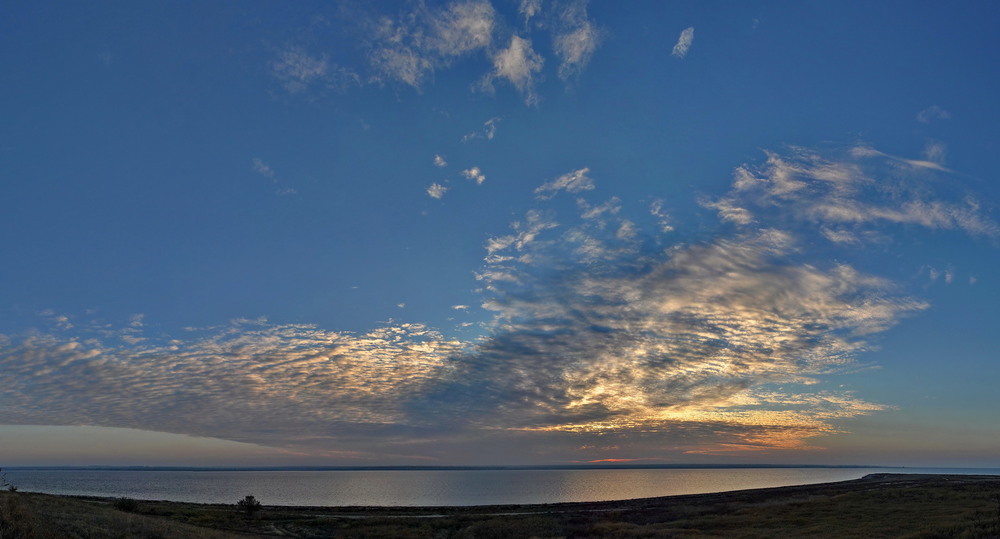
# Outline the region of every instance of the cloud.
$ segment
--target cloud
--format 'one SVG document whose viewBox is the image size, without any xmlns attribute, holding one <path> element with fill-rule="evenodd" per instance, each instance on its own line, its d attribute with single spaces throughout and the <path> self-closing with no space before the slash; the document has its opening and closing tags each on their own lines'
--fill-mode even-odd
<svg viewBox="0 0 1000 539">
<path fill-rule="evenodd" d="M 597 48 L 600 41 L 600 33 L 597 27 L 587 17 L 585 2 L 573 2 L 563 9 L 560 14 L 560 26 L 562 30 L 554 36 L 553 42 L 556 55 L 560 60 L 558 74 L 561 79 L 566 80 L 571 77 L 577 75 L 586 67 Z"/>
<path fill-rule="evenodd" d="M 434 165 L 438 167 L 446 167 L 448 163 L 446 161 L 443 157 L 439 155 L 435 155 L 434 160 Z"/>
<path fill-rule="evenodd" d="M 929 140 L 925 146 L 923 154 L 926 161 L 940 165 L 944 164 L 947 152 L 947 148 L 946 145 L 938 141 Z"/>
<path fill-rule="evenodd" d="M 589 217 L 571 225 L 560 225 L 535 213 L 516 227 L 520 232 L 489 244 L 492 254 L 479 277 L 486 283 L 484 307 L 495 313 L 494 330 L 482 344 L 462 355 L 460 374 L 424 403 L 415 403 L 419 410 L 432 409 L 477 427 L 538 432 L 608 433 L 617 432 L 675 433 L 680 430 L 728 431 L 733 441 L 759 449 L 802 448 L 802 439 L 836 431 L 830 420 L 867 413 L 882 408 L 844 393 L 807 393 L 818 377 L 846 368 L 867 345 L 864 338 L 893 326 L 902 315 L 924 309 L 924 303 L 895 295 L 891 283 L 838 263 L 823 268 L 786 262 L 796 245 L 790 234 L 766 229 L 696 245 L 680 245 L 668 250 L 647 250 L 639 239 L 623 239 Z M 786 408 L 793 400 L 801 403 L 793 413 Z M 718 439 L 699 448 L 719 447 Z M 532 221 L 546 226 L 524 226 Z"/>
<path fill-rule="evenodd" d="M 511 24 L 503 19 L 488 0 L 466 0 L 433 7 L 419 2 L 395 17 L 384 16 L 368 26 L 367 55 L 371 70 L 370 83 L 400 82 L 419 90 L 439 71 L 453 66 L 460 59 L 482 57 L 490 61 L 490 67 L 471 88 L 493 94 L 498 81 L 509 83 L 522 95 L 527 105 L 538 105 L 540 100 L 536 87 L 546 59 L 533 46 L 533 38 L 541 36 L 544 43 L 552 43 L 552 51 L 558 60 L 557 74 L 564 82 L 577 77 L 587 66 L 600 44 L 602 32 L 588 16 L 586 0 L 578 0 L 550 4 L 551 8 L 543 11 L 541 0 L 523 0 L 518 5 L 518 14 L 524 24 L 520 34 L 511 31 Z M 298 54 L 283 63 L 282 77 L 292 85 L 304 85 L 310 78 L 323 76 L 331 65 L 326 58 Z"/>
<path fill-rule="evenodd" d="M 917 120 L 922 123 L 929 123 L 935 120 L 945 120 L 951 118 L 951 113 L 936 105 L 933 105 L 920 111 L 917 115 Z"/>
<path fill-rule="evenodd" d="M 462 3 L 452 3 L 447 9 L 443 10 L 432 19 L 433 35 L 432 45 L 441 55 L 454 56 L 461 55 L 474 50 L 484 48 L 491 44 L 495 21 L 495 12 L 491 4 L 486 1 L 471 1 Z"/>
<path fill-rule="evenodd" d="M 613 197 L 602 204 L 596 205 L 592 205 L 582 198 L 577 199 L 577 204 L 581 211 L 580 217 L 583 219 L 601 219 L 606 216 L 613 216 L 618 214 L 621 210 L 621 200 L 617 197 Z"/>
<path fill-rule="evenodd" d="M 374 38 L 370 58 L 376 81 L 397 80 L 419 89 L 425 79 L 437 69 L 448 67 L 454 59 L 481 50 L 486 50 L 492 44 L 496 13 L 489 1 L 454 2 L 439 9 L 428 9 L 421 6 L 397 20 L 385 17 L 380 20 L 373 31 Z"/>
<path fill-rule="evenodd" d="M 258 158 L 253 158 L 252 161 L 253 170 L 259 174 L 265 177 L 273 179 L 274 177 L 274 172 L 272 168 L 268 165 Z"/>
<path fill-rule="evenodd" d="M 716 209 L 722 219 L 745 227 L 764 219 L 789 226 L 793 223 L 811 225 L 829 240 L 840 243 L 853 242 L 869 235 L 880 224 L 913 225 L 942 230 L 963 230 L 971 234 L 992 237 L 1000 236 L 1000 227 L 983 213 L 977 200 L 969 194 L 953 194 L 948 198 L 932 188 L 930 174 L 948 171 L 936 163 L 907 159 L 889 155 L 865 146 L 858 146 L 832 157 L 802 148 L 794 148 L 787 156 L 769 152 L 766 164 L 758 167 L 742 166 L 735 170 L 731 193 L 717 199 L 703 202 L 704 207 Z"/>
<path fill-rule="evenodd" d="M 514 234 L 490 238 L 486 243 L 487 260 L 497 260 L 495 253 L 508 249 L 513 246 L 518 251 L 524 250 L 528 244 L 534 242 L 541 232 L 558 226 L 558 224 L 551 220 L 543 211 L 531 210 L 526 213 L 524 220 L 512 222 L 511 227 L 515 232 Z M 513 257 L 503 257 L 504 261 Z M 482 274 L 479 274 L 482 281 Z"/>
<path fill-rule="evenodd" d="M 433 183 L 426 189 L 426 193 L 433 198 L 437 199 L 441 199 L 449 188 L 437 183 Z"/>
<path fill-rule="evenodd" d="M 461 140 L 463 143 L 478 138 L 484 138 L 491 141 L 495 136 L 497 128 L 497 123 L 502 119 L 498 117 L 494 117 L 484 122 L 482 130 L 474 131 L 463 136 Z"/>
<path fill-rule="evenodd" d="M 683 59 L 687 54 L 693 42 L 694 36 L 694 27 L 688 27 L 681 32 L 677 42 L 673 48 L 671 54 L 675 57 Z"/>
<path fill-rule="evenodd" d="M 586 175 L 590 172 L 590 168 L 582 168 L 573 172 L 565 174 L 550 182 L 545 183 L 534 191 L 537 198 L 542 199 L 549 199 L 556 195 L 559 191 L 565 191 L 571 193 L 579 193 L 583 191 L 591 190 L 595 187 L 592 179 Z"/>
<path fill-rule="evenodd" d="M 297 48 L 288 48 L 281 52 L 272 65 L 273 75 L 284 83 L 285 89 L 291 93 L 303 91 L 313 80 L 325 77 L 329 67 L 327 57 L 312 57 L 302 50 Z"/>
<path fill-rule="evenodd" d="M 518 12 L 523 18 L 525 25 L 527 25 L 529 21 L 541 11 L 542 0 L 521 0 L 519 5 Z"/>
<path fill-rule="evenodd" d="M 662 232 L 670 232 L 674 230 L 674 228 L 671 223 L 671 219 L 668 213 L 664 209 L 664 201 L 657 199 L 650 204 L 649 209 L 651 215 L 656 218 Z"/>
<path fill-rule="evenodd" d="M 931 280 L 932 281 L 936 281 L 942 277 L 945 284 L 951 284 L 954 280 L 955 276 L 955 272 L 954 268 L 949 267 L 944 270 L 939 270 L 932 267 L 928 269 L 928 274 Z"/>
<path fill-rule="evenodd" d="M 539 98 L 535 90 L 535 76 L 542 70 L 543 58 L 532 49 L 531 41 L 514 35 L 511 39 L 508 47 L 497 52 L 493 57 L 493 71 L 485 76 L 479 86 L 489 92 L 494 91 L 493 81 L 497 79 L 506 79 L 524 96 L 526 105 L 538 105 Z"/>
<path fill-rule="evenodd" d="M 540 101 L 536 86 L 546 64 L 545 59 L 532 45 L 537 42 L 549 44 L 557 62 L 554 70 L 563 81 L 570 81 L 582 73 L 599 47 L 603 32 L 588 15 L 586 0 L 550 2 L 544 10 L 542 0 L 523 0 L 518 3 L 516 17 L 523 21 L 523 29 L 514 30 L 515 25 L 496 10 L 490 0 L 458 0 L 442 3 L 411 2 L 392 15 L 361 15 L 353 9 L 350 25 L 358 28 L 361 36 L 357 44 L 364 66 L 346 67 L 334 61 L 336 51 L 317 52 L 301 45 L 290 44 L 278 49 L 267 67 L 271 75 L 291 94 L 308 93 L 311 97 L 317 89 L 346 90 L 349 86 L 404 84 L 420 91 L 435 79 L 436 74 L 460 64 L 480 70 L 470 81 L 470 89 L 494 93 L 497 81 L 507 82 L 521 94 L 527 105 L 537 105 Z M 341 57 L 349 57 L 350 51 L 344 51 Z"/>
<path fill-rule="evenodd" d="M 326 55 L 316 56 L 311 55 L 300 47 L 289 46 L 278 53 L 277 59 L 273 61 L 271 67 L 273 76 L 281 82 L 286 91 L 293 94 L 305 91 L 312 86 L 319 85 L 328 88 L 342 89 L 349 85 L 360 84 L 360 77 L 351 70 L 330 61 Z"/>
<path fill-rule="evenodd" d="M 644 444 L 662 455 L 713 455 L 814 450 L 813 437 L 840 433 L 842 420 L 875 412 L 885 407 L 823 383 L 835 374 L 857 370 L 856 358 L 871 348 L 880 333 L 928 307 L 886 278 L 867 273 L 828 254 L 831 249 L 866 241 L 878 229 L 903 224 L 981 234 L 991 226 L 974 204 L 949 202 L 933 179 L 941 171 L 911 166 L 873 150 L 825 152 L 794 147 L 785 153 L 767 152 L 765 164 L 737 166 L 729 192 L 705 204 L 719 210 L 722 223 L 716 232 L 680 242 L 664 223 L 663 205 L 655 200 L 645 221 L 628 220 L 618 197 L 594 203 L 585 198 L 595 186 L 584 167 L 539 187 L 539 200 L 568 195 L 573 203 L 528 209 L 506 234 L 489 238 L 477 277 L 482 308 L 491 314 L 476 337 L 461 341 L 421 324 L 387 324 L 367 332 L 330 331 L 313 325 L 269 323 L 266 319 L 236 321 L 216 327 L 191 329 L 180 335 L 146 334 L 146 317 L 133 317 L 120 327 L 63 320 L 50 311 L 42 314 L 53 328 L 0 337 L 0 411 L 8 424 L 107 426 L 216 437 L 320 454 L 333 448 L 375 458 L 405 450 L 419 455 L 454 448 L 505 451 L 510 448 L 556 460 L 587 453 L 597 437 L 612 436 L 615 444 Z M 924 269 L 932 279 L 953 282 L 954 270 Z M 923 213 L 936 208 L 940 215 L 930 219 Z"/>
<path fill-rule="evenodd" d="M 270 180 L 276 187 L 275 193 L 279 195 L 288 195 L 298 193 L 295 189 L 281 184 L 284 184 L 277 178 L 273 169 L 265 162 L 258 158 L 253 158 L 251 162 L 254 172 Z"/>
<path fill-rule="evenodd" d="M 485 175 L 481 171 L 478 167 L 473 167 L 462 171 L 463 176 L 468 179 L 475 181 L 477 185 L 481 185 L 486 179 Z"/>
<path fill-rule="evenodd" d="M 227 326 L 194 331 L 188 338 L 174 338 L 154 344 L 117 346 L 92 338 L 67 341 L 44 335 L 4 341 L 0 347 L 0 367 L 11 380 L 4 389 L 4 419 L 9 424 L 100 425 L 206 436 L 278 446 L 319 446 L 336 437 L 382 429 L 404 421 L 403 403 L 444 373 L 444 358 L 455 355 L 460 344 L 420 325 L 406 324 L 379 328 L 363 334 L 324 331 L 308 325 L 273 326 L 262 323 L 240 321 Z"/>
<path fill-rule="evenodd" d="M 911 159 L 884 153 L 867 146 L 858 146 L 850 150 L 854 157 L 878 157 L 885 158 L 899 164 L 904 165 L 916 169 L 929 169 L 944 172 L 952 172 L 940 163 L 924 159 L 925 160 Z M 942 144 L 938 157 L 944 158 L 944 146 Z M 927 155 L 927 148 L 925 148 L 925 155 Z"/>
</svg>

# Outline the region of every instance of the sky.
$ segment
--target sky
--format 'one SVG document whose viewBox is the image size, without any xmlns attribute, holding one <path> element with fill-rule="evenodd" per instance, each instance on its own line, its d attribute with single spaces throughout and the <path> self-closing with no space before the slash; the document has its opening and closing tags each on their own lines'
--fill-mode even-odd
<svg viewBox="0 0 1000 539">
<path fill-rule="evenodd" d="M 1000 4 L 989 2 L 586 2 L 581 0 L 60 2 L 14 0 L 0 4 L 0 250 L 0 465 L 521 465 L 599 463 L 676 464 L 845 464 L 1000 467 L 1000 335 L 1000 185 L 1000 38 Z"/>
</svg>

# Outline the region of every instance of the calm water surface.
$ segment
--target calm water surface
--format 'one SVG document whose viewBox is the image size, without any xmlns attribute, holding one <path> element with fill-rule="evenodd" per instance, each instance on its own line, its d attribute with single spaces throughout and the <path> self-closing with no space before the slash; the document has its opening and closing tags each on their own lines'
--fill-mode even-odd
<svg viewBox="0 0 1000 539">
<path fill-rule="evenodd" d="M 523 504 L 613 500 L 806 484 L 856 479 L 871 473 L 949 473 L 1000 474 L 999 469 L 837 468 L 736 469 L 456 470 L 242 471 L 24 470 L 6 470 L 7 479 L 22 491 L 101 496 L 128 496 L 136 499 L 181 501 L 203 503 L 231 503 L 251 493 L 267 505 L 349 506 L 407 506 Z"/>
</svg>

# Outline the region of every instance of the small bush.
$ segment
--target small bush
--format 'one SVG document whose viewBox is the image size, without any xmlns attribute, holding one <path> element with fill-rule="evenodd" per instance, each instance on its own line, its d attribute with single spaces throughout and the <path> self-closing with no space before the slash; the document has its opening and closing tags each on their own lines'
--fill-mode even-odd
<svg viewBox="0 0 1000 539">
<path fill-rule="evenodd" d="M 3 488 L 12 493 L 17 491 L 17 487 L 6 479 L 6 475 L 0 467 L 0 488 Z"/>
<path fill-rule="evenodd" d="M 137 512 L 139 505 L 137 500 L 127 497 L 123 496 L 114 500 L 113 505 L 116 509 L 126 512 Z"/>
<path fill-rule="evenodd" d="M 256 499 L 253 495 L 247 495 L 244 499 L 240 500 L 236 504 L 240 510 L 244 512 L 245 516 L 249 519 L 254 517 L 261 510 L 262 506 L 261 502 Z"/>
</svg>

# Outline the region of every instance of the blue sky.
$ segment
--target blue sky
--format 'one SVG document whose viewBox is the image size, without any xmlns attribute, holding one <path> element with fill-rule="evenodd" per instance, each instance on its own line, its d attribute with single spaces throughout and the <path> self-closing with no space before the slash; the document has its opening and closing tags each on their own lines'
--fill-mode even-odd
<svg viewBox="0 0 1000 539">
<path fill-rule="evenodd" d="M 0 239 L 0 464 L 560 464 L 595 461 L 999 466 L 997 405 L 1000 238 L 996 156 L 1000 147 L 998 8 L 990 3 L 739 2 L 707 3 L 470 0 L 450 2 L 101 2 L 85 4 L 9 2 L 0 7 L 0 50 L 5 68 L 0 103 Z"/>
</svg>

